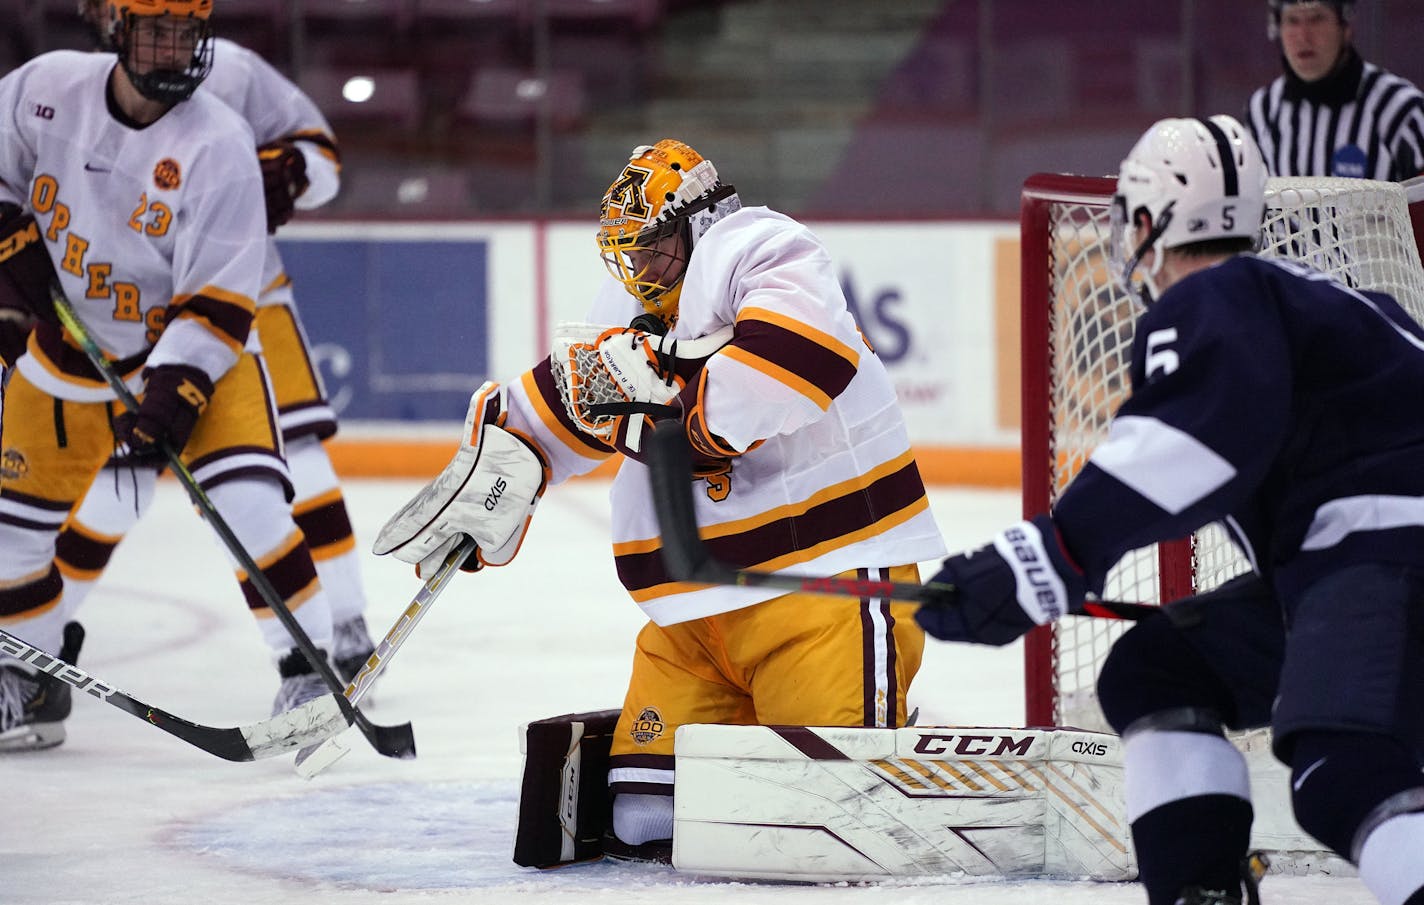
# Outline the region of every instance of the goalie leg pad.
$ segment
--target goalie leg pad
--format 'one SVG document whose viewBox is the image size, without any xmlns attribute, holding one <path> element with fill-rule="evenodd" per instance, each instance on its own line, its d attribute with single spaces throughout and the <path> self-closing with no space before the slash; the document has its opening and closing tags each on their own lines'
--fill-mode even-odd
<svg viewBox="0 0 1424 905">
<path fill-rule="evenodd" d="M 603 854 L 603 838 L 611 823 L 607 782 L 610 746 L 620 710 L 611 710 L 564 715 L 531 722 L 522 729 L 521 750 L 525 756 L 513 861 L 523 867 L 548 868 L 597 858 Z"/>
<path fill-rule="evenodd" d="M 1078 731 L 1008 728 L 921 727 L 898 729 L 694 725 L 681 726 L 676 733 L 673 863 L 679 870 L 730 877 L 806 881 L 864 880 L 961 872 L 974 876 L 1131 878 L 1135 871 L 1122 812 L 1120 744 L 1116 736 Z"/>
</svg>

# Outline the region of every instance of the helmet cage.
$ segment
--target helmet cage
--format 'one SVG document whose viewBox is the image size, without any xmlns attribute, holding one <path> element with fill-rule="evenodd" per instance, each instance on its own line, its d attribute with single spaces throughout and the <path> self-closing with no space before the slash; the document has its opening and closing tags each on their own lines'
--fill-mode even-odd
<svg viewBox="0 0 1424 905">
<path fill-rule="evenodd" d="M 131 5 L 110 2 L 109 48 L 116 53 L 130 81 L 143 97 L 156 102 L 172 105 L 189 99 L 211 71 L 213 60 L 212 26 L 205 15 L 183 15 L 165 11 L 156 15 L 134 10 Z M 157 59 L 161 51 L 169 51 L 168 58 L 181 56 L 180 51 L 191 40 L 192 51 L 182 69 L 152 68 L 140 72 L 140 58 Z M 159 28 L 159 23 L 172 24 L 167 28 Z"/>
<path fill-rule="evenodd" d="M 666 139 L 655 145 L 635 148 L 626 167 L 603 196 L 597 240 L 604 265 L 649 312 L 667 316 L 675 314 L 678 291 L 694 245 L 713 223 L 740 207 L 734 187 L 721 183 L 712 164 L 680 141 Z"/>
</svg>

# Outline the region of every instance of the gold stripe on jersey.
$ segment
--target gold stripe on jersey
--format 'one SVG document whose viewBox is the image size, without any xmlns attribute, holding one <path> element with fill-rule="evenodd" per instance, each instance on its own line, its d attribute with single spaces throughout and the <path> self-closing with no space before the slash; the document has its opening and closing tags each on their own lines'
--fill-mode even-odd
<svg viewBox="0 0 1424 905">
<path fill-rule="evenodd" d="M 754 306 L 748 306 L 741 309 L 737 314 L 738 327 L 745 320 L 757 320 L 779 326 L 794 334 L 800 334 L 844 358 L 854 367 L 858 366 L 859 352 L 837 339 L 833 336 L 817 329 L 813 326 L 786 314 L 768 309 Z"/>
<path fill-rule="evenodd" d="M 246 344 L 256 310 L 255 301 L 239 293 L 235 293 L 209 285 L 190 295 L 175 297 L 168 310 L 168 322 L 181 317 L 206 325 L 207 330 L 226 345 L 234 356 L 240 356 Z"/>
<path fill-rule="evenodd" d="M 339 148 L 334 137 L 322 130 L 317 129 L 295 131 L 285 136 L 286 140 L 307 142 L 315 146 L 321 155 L 335 164 L 339 173 L 341 168 L 341 157 Z"/>
<path fill-rule="evenodd" d="M 884 533 L 928 510 L 928 500 L 912 453 L 908 451 L 866 473 L 828 487 L 799 502 L 778 507 L 746 518 L 704 527 L 703 539 L 714 556 L 737 567 L 777 570 L 808 562 L 832 551 Z M 662 561 L 659 537 L 617 543 L 613 546 L 618 575 L 634 600 L 641 602 L 706 587 L 701 585 L 670 581 Z"/>
<path fill-rule="evenodd" d="M 548 357 L 521 376 L 520 383 L 531 406 L 548 433 L 565 447 L 580 456 L 597 461 L 605 460 L 613 454 L 614 450 L 577 428 L 568 416 L 560 398 Z"/>
</svg>

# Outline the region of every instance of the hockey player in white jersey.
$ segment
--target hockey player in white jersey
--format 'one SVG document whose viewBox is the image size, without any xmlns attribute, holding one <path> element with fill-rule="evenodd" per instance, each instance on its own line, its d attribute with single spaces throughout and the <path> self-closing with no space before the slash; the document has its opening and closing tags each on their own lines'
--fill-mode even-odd
<svg viewBox="0 0 1424 905">
<path fill-rule="evenodd" d="M 0 466 L 0 616 L 14 634 L 51 653 L 60 650 L 64 619 L 62 580 L 54 561 L 56 535 L 67 514 L 115 449 L 156 463 L 160 441 L 176 450 L 317 647 L 331 646 L 331 610 L 288 504 L 291 488 L 261 358 L 250 343 L 255 303 L 261 289 L 266 229 L 261 177 L 250 129 L 230 108 L 196 89 L 212 66 L 211 0 L 115 0 L 109 4 L 119 56 L 61 51 L 38 56 L 0 80 L 0 244 L 8 250 L 1 262 L 10 306 L 24 306 L 37 320 L 6 386 Z M 59 744 L 69 707 L 67 686 L 38 679 L 21 663 L 0 665 L 0 748 L 10 750 Z M 122 411 L 110 388 L 55 320 L 49 290 L 52 280 L 63 291 L 118 373 L 143 400 L 136 414 Z M 323 692 L 319 678 L 266 607 L 253 607 L 284 681 L 275 706 L 282 709 Z M 246 576 L 239 575 L 247 599 L 260 599 Z"/>
<path fill-rule="evenodd" d="M 708 161 L 680 141 L 637 147 L 602 200 L 598 244 L 612 275 L 595 299 L 587 327 L 569 331 L 551 356 L 506 385 L 487 384 L 472 399 L 461 448 L 452 464 L 385 526 L 374 549 L 429 568 L 466 534 L 480 545 L 471 566 L 506 564 L 515 555 L 544 484 L 587 472 L 614 454 L 625 458 L 611 488 L 613 552 L 620 581 L 650 619 L 637 639 L 629 690 L 613 732 L 609 782 L 614 796 L 608 852 L 666 858 L 672 831 L 673 736 L 678 726 L 692 722 L 897 727 L 906 724 L 906 694 L 921 660 L 923 638 L 907 607 L 878 599 L 829 602 L 775 591 L 675 583 L 665 571 L 641 446 L 650 418 L 680 418 L 698 455 L 698 517 L 716 554 L 741 566 L 916 580 L 918 563 L 942 548 L 890 377 L 855 326 L 825 247 L 804 225 L 764 207 L 745 207 Z"/>
<path fill-rule="evenodd" d="M 255 321 L 278 410 L 278 422 L 294 489 L 293 516 L 306 539 L 334 614 L 332 663 L 341 678 L 351 679 L 374 650 L 363 616 L 367 603 L 349 517 L 338 480 L 322 442 L 335 434 L 338 425 L 313 360 L 275 238 L 268 237 Z M 247 122 L 254 134 L 262 170 L 269 235 L 289 220 L 295 209 L 312 210 L 332 200 L 340 186 L 340 154 L 329 124 L 314 103 L 297 87 L 253 52 L 221 37 L 213 37 L 212 69 L 197 90 L 215 95 Z M 96 583 L 116 547 L 152 500 L 158 470 L 115 459 L 98 475 L 92 487 L 64 525 L 56 542 L 57 564 L 65 581 L 65 611 L 73 615 Z M 102 49 L 113 51 L 113 23 L 102 0 L 81 0 L 80 13 Z"/>
<path fill-rule="evenodd" d="M 1255 871 L 1244 865 L 1253 815 L 1246 765 L 1222 730 L 1272 726 L 1275 756 L 1290 767 L 1293 810 L 1300 827 L 1358 866 L 1361 878 L 1383 905 L 1424 905 L 1424 456 L 1424 425 L 1413 402 L 1424 397 L 1424 331 L 1386 294 L 1354 290 L 1302 265 L 1249 254 L 1261 228 L 1266 169 L 1251 135 L 1233 118 L 1218 115 L 1208 120 L 1169 119 L 1150 128 L 1122 164 L 1114 203 L 1113 266 L 1147 306 L 1137 321 L 1131 370 L 1132 394 L 1115 415 L 1108 436 L 1048 513 L 1012 527 L 975 553 L 948 558 L 935 579 L 957 589 L 916 614 L 921 626 L 940 639 L 1002 644 L 1082 606 L 1086 594 L 1101 592 L 1109 570 L 1127 551 L 1222 521 L 1255 571 L 1208 594 L 1171 604 L 1118 639 L 1102 669 L 1097 689 L 1104 713 L 1125 742 L 1126 805 L 1150 905 L 1224 905 L 1254 894 Z"/>
</svg>

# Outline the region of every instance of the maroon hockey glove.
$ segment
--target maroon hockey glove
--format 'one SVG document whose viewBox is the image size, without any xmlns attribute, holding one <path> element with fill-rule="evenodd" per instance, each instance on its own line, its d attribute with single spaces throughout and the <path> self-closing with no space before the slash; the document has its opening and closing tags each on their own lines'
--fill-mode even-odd
<svg viewBox="0 0 1424 905">
<path fill-rule="evenodd" d="M 115 429 L 118 439 L 128 444 L 134 460 L 160 463 L 165 459 L 159 444 L 165 441 L 175 453 L 182 452 L 213 391 L 213 383 L 202 370 L 186 365 L 168 364 L 145 369 L 146 391 L 137 412 L 126 412 L 115 418 Z"/>
<path fill-rule="evenodd" d="M 17 205 L 0 203 L 0 308 L 26 312 L 35 317 L 58 323 L 50 298 L 50 286 L 57 277 L 37 223 L 31 214 L 23 213 Z"/>
<path fill-rule="evenodd" d="M 310 183 L 306 173 L 306 162 L 302 153 L 292 141 L 283 139 L 267 143 L 258 148 L 258 156 L 263 178 L 268 230 L 270 235 L 292 218 L 295 208 L 295 200 L 306 190 Z"/>
</svg>

